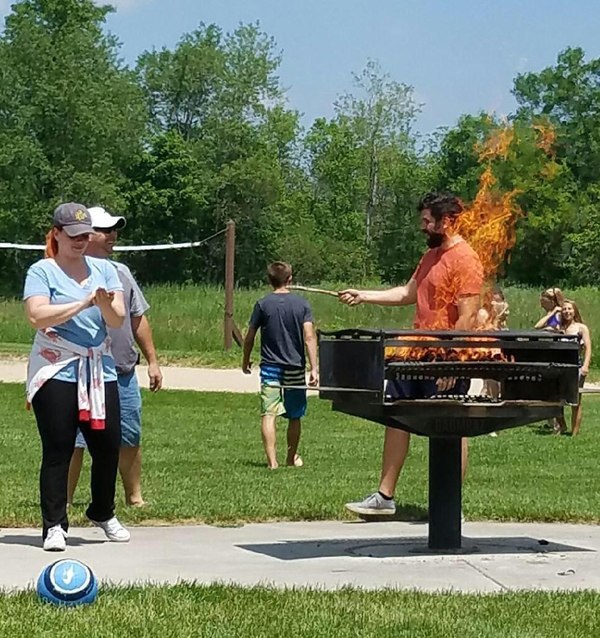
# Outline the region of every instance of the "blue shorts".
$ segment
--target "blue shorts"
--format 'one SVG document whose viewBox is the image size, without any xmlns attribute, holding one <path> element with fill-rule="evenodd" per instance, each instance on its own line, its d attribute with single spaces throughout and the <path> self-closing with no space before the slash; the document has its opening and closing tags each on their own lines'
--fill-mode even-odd
<svg viewBox="0 0 600 638">
<path fill-rule="evenodd" d="M 408 399 L 424 399 L 429 398 L 435 395 L 439 396 L 450 395 L 463 395 L 468 392 L 470 385 L 470 379 L 458 378 L 455 384 L 451 389 L 441 392 L 437 391 L 435 379 L 393 380 L 388 382 L 385 393 L 386 399 L 392 401 Z"/>
<path fill-rule="evenodd" d="M 139 447 L 141 440 L 141 394 L 135 371 L 135 369 L 129 373 L 118 375 L 118 385 L 121 419 L 121 447 Z M 78 430 L 75 447 L 79 448 L 83 448 L 87 447 L 85 440 L 80 430 Z"/>
<path fill-rule="evenodd" d="M 304 386 L 306 382 L 304 369 L 297 369 L 289 370 L 279 366 L 271 365 L 261 365 L 260 371 L 261 385 L 261 416 L 267 415 L 282 416 L 289 419 L 298 419 L 305 416 L 307 407 L 306 390 L 302 389 L 279 387 L 283 386 Z"/>
</svg>

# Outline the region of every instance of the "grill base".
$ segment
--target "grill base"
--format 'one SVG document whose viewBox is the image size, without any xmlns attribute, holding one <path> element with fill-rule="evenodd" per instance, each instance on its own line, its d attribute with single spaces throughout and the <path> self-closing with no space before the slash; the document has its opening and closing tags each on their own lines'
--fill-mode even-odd
<svg viewBox="0 0 600 638">
<path fill-rule="evenodd" d="M 560 416 L 562 412 L 562 404 L 550 404 L 543 402 L 504 402 L 475 404 L 469 401 L 458 401 L 441 399 L 433 400 L 423 400 L 413 399 L 384 404 L 372 404 L 342 401 L 334 401 L 332 406 L 333 410 L 361 418 L 390 427 L 400 429 L 419 435 L 433 437 L 468 437 L 484 435 L 492 432 L 542 421 Z"/>
<path fill-rule="evenodd" d="M 429 437 L 429 548 L 438 551 L 458 551 L 461 547 L 461 438 L 476 436 L 558 417 L 564 405 L 577 403 L 579 396 L 579 340 L 573 336 L 534 332 L 462 333 L 454 331 L 392 331 L 349 329 L 335 332 L 319 332 L 319 353 L 322 386 L 318 396 L 332 402 L 334 410 L 394 428 Z M 498 399 L 491 400 L 462 395 L 432 397 L 436 390 L 428 381 L 433 378 L 475 379 L 496 380 L 499 388 Z M 400 379 L 425 381 L 426 391 L 406 392 L 395 396 L 430 396 L 425 399 L 413 398 L 391 401 L 386 400 L 387 381 Z M 406 361 L 390 360 L 385 358 L 386 348 L 416 348 L 416 354 L 430 351 Z M 477 360 L 448 360 L 462 355 L 485 355 Z M 499 353 L 502 360 L 485 360 L 491 351 Z M 435 360 L 440 349 L 443 360 Z"/>
<path fill-rule="evenodd" d="M 429 512 L 428 545 L 431 550 L 456 550 L 461 548 L 462 536 L 461 506 L 462 500 L 462 483 L 461 479 L 462 457 L 462 442 L 460 438 L 429 438 Z"/>
</svg>

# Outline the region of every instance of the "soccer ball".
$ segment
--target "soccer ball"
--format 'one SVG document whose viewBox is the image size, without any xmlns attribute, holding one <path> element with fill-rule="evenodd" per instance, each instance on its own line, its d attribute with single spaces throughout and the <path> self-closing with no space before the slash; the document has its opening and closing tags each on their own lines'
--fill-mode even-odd
<svg viewBox="0 0 600 638">
<path fill-rule="evenodd" d="M 79 561 L 71 559 L 61 559 L 45 567 L 38 578 L 36 590 L 38 595 L 42 601 L 60 605 L 73 606 L 77 605 L 90 604 L 96 599 L 98 591 L 97 580 L 89 567 Z"/>
</svg>

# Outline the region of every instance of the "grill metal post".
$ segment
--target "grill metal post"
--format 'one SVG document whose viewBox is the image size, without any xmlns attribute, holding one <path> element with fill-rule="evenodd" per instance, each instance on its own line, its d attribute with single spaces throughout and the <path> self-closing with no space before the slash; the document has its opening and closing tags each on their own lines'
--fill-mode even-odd
<svg viewBox="0 0 600 638">
<path fill-rule="evenodd" d="M 431 550 L 452 550 L 461 548 L 461 477 L 462 443 L 461 437 L 429 437 L 429 528 L 428 545 Z"/>
</svg>

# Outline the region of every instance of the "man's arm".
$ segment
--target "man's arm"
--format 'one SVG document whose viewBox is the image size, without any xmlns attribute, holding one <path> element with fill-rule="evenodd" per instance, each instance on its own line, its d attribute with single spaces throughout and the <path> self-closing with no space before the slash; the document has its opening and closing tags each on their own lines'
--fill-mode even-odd
<svg viewBox="0 0 600 638">
<path fill-rule="evenodd" d="M 466 331 L 473 330 L 476 325 L 477 315 L 480 308 L 480 299 L 479 295 L 469 295 L 471 296 L 460 297 L 457 302 L 458 318 L 454 328 L 457 330 L 462 330 Z"/>
<path fill-rule="evenodd" d="M 454 329 L 468 331 L 473 330 L 476 326 L 478 313 L 480 309 L 480 299 L 479 295 L 469 295 L 471 296 L 460 297 L 457 302 L 458 313 L 459 315 Z M 454 377 L 444 377 L 436 379 L 436 386 L 438 391 L 442 392 L 447 391 L 455 386 L 457 379 Z"/>
<path fill-rule="evenodd" d="M 242 371 L 246 374 L 251 374 L 251 365 L 250 358 L 253 348 L 257 329 L 251 326 L 250 326 L 245 336 L 243 346 L 243 350 Z"/>
<path fill-rule="evenodd" d="M 303 322 L 303 330 L 305 343 L 310 366 L 309 385 L 315 386 L 318 385 L 319 377 L 318 373 L 317 350 L 317 340 L 312 321 Z"/>
<path fill-rule="evenodd" d="M 163 380 L 163 376 L 158 363 L 156 351 L 153 340 L 151 327 L 148 320 L 145 315 L 131 317 L 132 332 L 135 340 L 148 364 L 148 368 L 149 386 L 151 391 L 155 392 L 161 389 Z"/>
<path fill-rule="evenodd" d="M 417 297 L 417 284 L 415 279 L 411 278 L 407 284 L 385 290 L 370 290 L 366 291 L 353 289 L 346 289 L 338 293 L 340 300 L 348 305 L 354 306 L 363 303 L 387 306 L 393 306 L 410 305 L 416 303 Z"/>
</svg>

